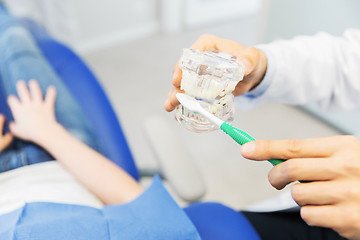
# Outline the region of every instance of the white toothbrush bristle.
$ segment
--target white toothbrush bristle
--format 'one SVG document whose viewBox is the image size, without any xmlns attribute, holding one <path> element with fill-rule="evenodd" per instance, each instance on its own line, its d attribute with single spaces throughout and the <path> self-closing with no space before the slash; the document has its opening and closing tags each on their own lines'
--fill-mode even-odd
<svg viewBox="0 0 360 240">
<path fill-rule="evenodd" d="M 221 125 L 224 121 L 218 118 L 212 114 L 203 109 L 199 102 L 194 98 L 185 94 L 181 93 L 177 93 L 176 96 L 179 101 L 184 107 L 193 112 L 194 112 L 198 113 L 202 115 L 218 126 L 220 127 Z"/>
<path fill-rule="evenodd" d="M 202 108 L 198 102 L 192 97 L 182 93 L 177 93 L 176 96 L 180 103 L 185 107 L 191 111 L 196 112 L 198 112 Z"/>
</svg>

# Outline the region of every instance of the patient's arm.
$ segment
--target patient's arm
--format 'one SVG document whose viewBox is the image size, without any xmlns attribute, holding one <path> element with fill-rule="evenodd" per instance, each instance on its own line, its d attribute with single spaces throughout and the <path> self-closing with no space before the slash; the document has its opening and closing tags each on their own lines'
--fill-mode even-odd
<svg viewBox="0 0 360 240">
<path fill-rule="evenodd" d="M 142 191 L 142 189 L 135 180 L 131 177 L 123 170 L 106 158 L 86 145 L 69 134 L 66 129 L 56 122 L 55 116 L 54 105 L 56 97 L 56 91 L 54 87 L 49 87 L 44 100 L 40 88 L 34 79 L 29 82 L 29 91 L 24 81 L 19 81 L 17 85 L 18 98 L 14 96 L 9 96 L 8 103 L 14 117 L 14 122 L 10 123 L 10 130 L 13 135 L 26 140 L 31 141 L 39 145 L 45 149 L 58 161 L 66 168 L 86 187 L 106 204 L 115 204 L 127 202 L 138 196 Z"/>
<path fill-rule="evenodd" d="M 7 146 L 8 147 L 11 142 L 13 138 L 11 133 L 9 133 L 3 134 L 3 128 L 5 123 L 5 119 L 4 115 L 0 114 L 0 152 L 4 150 Z"/>
</svg>

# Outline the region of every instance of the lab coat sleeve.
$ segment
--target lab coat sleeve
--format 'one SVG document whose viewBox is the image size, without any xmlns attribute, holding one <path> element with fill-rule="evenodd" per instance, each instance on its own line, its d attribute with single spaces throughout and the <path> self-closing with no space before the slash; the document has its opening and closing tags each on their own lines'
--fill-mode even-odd
<svg viewBox="0 0 360 240">
<path fill-rule="evenodd" d="M 332 36 L 326 33 L 320 33 L 314 36 L 300 36 L 290 40 L 281 40 L 273 42 L 269 44 L 255 46 L 266 53 L 268 61 L 268 68 L 263 82 L 254 90 L 235 99 L 240 107 L 247 108 L 255 106 L 265 102 L 287 103 L 297 105 L 302 105 L 310 103 L 317 103 L 324 109 L 343 109 L 348 110 L 360 107 L 360 30 L 350 29 L 345 31 L 343 37 L 338 37 Z"/>
</svg>

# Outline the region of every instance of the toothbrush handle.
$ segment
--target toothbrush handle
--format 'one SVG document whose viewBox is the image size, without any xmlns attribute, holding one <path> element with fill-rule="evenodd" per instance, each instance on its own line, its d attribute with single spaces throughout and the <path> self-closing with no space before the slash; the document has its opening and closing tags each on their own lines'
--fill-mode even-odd
<svg viewBox="0 0 360 240">
<path fill-rule="evenodd" d="M 232 138 L 238 143 L 241 145 L 253 141 L 255 141 L 255 139 L 247 133 L 243 131 L 232 126 L 232 125 L 225 122 L 220 126 L 221 131 L 222 130 Z M 283 162 L 285 160 L 275 159 L 269 159 L 268 161 L 273 165 L 275 166 L 276 165 Z"/>
</svg>

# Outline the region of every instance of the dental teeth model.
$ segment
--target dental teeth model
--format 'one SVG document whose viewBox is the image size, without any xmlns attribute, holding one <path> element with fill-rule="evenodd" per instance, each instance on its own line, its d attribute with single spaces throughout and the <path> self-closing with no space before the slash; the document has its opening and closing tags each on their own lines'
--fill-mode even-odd
<svg viewBox="0 0 360 240">
<path fill-rule="evenodd" d="M 229 119 L 234 113 L 233 95 L 231 93 L 235 88 L 239 81 L 243 80 L 244 72 L 243 66 L 236 62 L 236 57 L 217 51 L 207 51 L 203 52 L 196 50 L 188 49 L 184 49 L 180 62 L 180 67 L 182 71 L 181 89 L 185 91 L 185 94 L 195 97 L 206 110 L 225 121 Z M 179 105 L 176 110 L 175 117 L 183 126 L 192 131 L 199 132 L 211 131 L 218 128 L 201 115 L 188 110 L 181 105 Z"/>
</svg>

